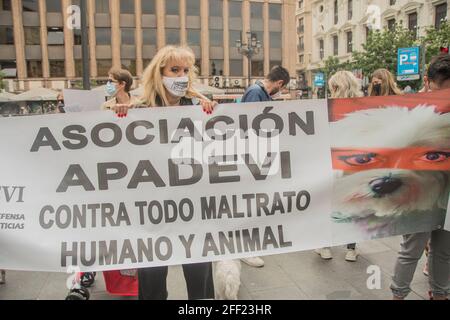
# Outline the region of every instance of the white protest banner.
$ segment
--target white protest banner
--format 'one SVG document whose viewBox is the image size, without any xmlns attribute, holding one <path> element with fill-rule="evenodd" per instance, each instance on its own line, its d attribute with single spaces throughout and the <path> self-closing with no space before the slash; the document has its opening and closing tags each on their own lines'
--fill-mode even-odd
<svg viewBox="0 0 450 320">
<path fill-rule="evenodd" d="M 218 106 L 211 117 L 197 107 L 156 108 L 132 110 L 126 118 L 118 118 L 110 111 L 2 119 L 0 125 L 2 156 L 0 160 L 0 267 L 5 269 L 65 272 L 70 266 L 77 266 L 87 272 L 218 260 L 305 250 L 331 244 L 331 200 L 332 178 L 327 101 L 310 100 Z"/>
<path fill-rule="evenodd" d="M 92 111 L 96 111 L 100 110 L 101 106 L 105 101 L 105 93 L 101 91 L 91 90 L 83 90 L 67 89 L 63 89 L 64 101 L 64 108 L 66 113 L 81 112 Z"/>
</svg>

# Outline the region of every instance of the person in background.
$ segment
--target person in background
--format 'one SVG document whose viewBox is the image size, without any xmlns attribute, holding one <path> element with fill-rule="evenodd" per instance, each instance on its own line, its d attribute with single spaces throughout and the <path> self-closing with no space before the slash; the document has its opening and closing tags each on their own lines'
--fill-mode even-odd
<svg viewBox="0 0 450 320">
<path fill-rule="evenodd" d="M 101 107 L 102 110 L 109 110 L 113 109 L 116 105 L 121 104 L 139 104 L 140 100 L 136 97 L 130 95 L 130 91 L 133 84 L 133 79 L 131 74 L 128 70 L 122 69 L 118 69 L 112 68 L 108 74 L 109 78 L 106 87 L 106 91 L 109 97 L 113 97 L 104 103 Z M 122 117 L 122 113 L 118 116 Z"/>
<path fill-rule="evenodd" d="M 57 96 L 57 109 L 59 113 L 65 113 L 64 104 L 64 97 L 62 92 L 59 92 Z"/>
<path fill-rule="evenodd" d="M 258 102 L 271 101 L 275 99 L 280 96 L 283 89 L 288 85 L 290 81 L 290 77 L 289 73 L 286 69 L 281 66 L 274 66 L 264 80 L 260 81 L 258 80 L 255 84 L 250 86 L 246 91 L 243 96 L 241 100 L 242 103 Z M 260 257 L 250 257 L 248 258 L 243 258 L 240 260 L 248 265 L 254 267 L 264 267 L 264 260 Z"/>
<path fill-rule="evenodd" d="M 143 76 L 144 93 L 140 100 L 139 105 L 125 104 L 117 104 L 112 108 L 120 117 L 127 114 L 129 108 L 138 107 L 165 107 L 193 105 L 193 99 L 196 98 L 200 103 L 205 113 L 211 114 L 217 103 L 206 100 L 192 87 L 196 76 L 195 55 L 189 47 L 166 46 L 159 50 L 145 70 Z M 214 299 L 215 295 L 211 262 L 201 263 L 183 264 L 183 271 L 186 282 L 189 300 L 196 299 Z M 168 273 L 168 266 L 143 268 L 138 270 L 139 300 L 166 300 L 168 296 L 166 280 Z"/>
<path fill-rule="evenodd" d="M 271 101 L 277 98 L 281 95 L 283 89 L 288 85 L 290 81 L 290 77 L 289 73 L 286 69 L 281 66 L 274 66 L 264 80 L 260 81 L 258 80 L 255 84 L 250 86 L 246 91 L 242 97 L 241 102 L 245 103 L 252 102 L 256 102 Z"/>
<path fill-rule="evenodd" d="M 329 79 L 328 83 L 331 94 L 331 99 L 342 98 L 350 98 L 363 97 L 364 95 L 361 89 L 361 86 L 357 78 L 351 72 L 347 71 L 338 71 Z M 356 248 L 356 243 L 352 243 L 347 245 L 347 252 L 345 256 L 345 260 L 351 262 L 356 262 L 358 254 Z M 314 251 L 322 257 L 320 258 L 327 260 L 332 259 L 332 255 L 331 250 L 328 246 L 324 248 L 317 249 Z"/>
<path fill-rule="evenodd" d="M 375 70 L 372 76 L 372 80 L 369 86 L 368 92 L 369 96 L 380 96 L 399 95 L 403 95 L 402 91 L 398 87 L 393 76 L 387 69 L 382 69 Z"/>
<path fill-rule="evenodd" d="M 393 294 L 393 300 L 402 300 L 409 294 L 411 290 L 410 286 L 419 260 L 422 256 L 427 245 L 429 242 L 428 262 L 428 274 L 430 290 L 429 294 L 431 299 L 436 300 L 446 300 L 450 291 L 450 232 L 443 229 L 438 229 L 433 231 L 404 235 L 399 254 L 395 267 L 390 288 Z M 450 89 L 450 55 L 441 55 L 433 58 L 429 67 L 427 74 L 427 82 L 426 87 L 430 91 L 436 91 L 446 89 Z"/>
</svg>

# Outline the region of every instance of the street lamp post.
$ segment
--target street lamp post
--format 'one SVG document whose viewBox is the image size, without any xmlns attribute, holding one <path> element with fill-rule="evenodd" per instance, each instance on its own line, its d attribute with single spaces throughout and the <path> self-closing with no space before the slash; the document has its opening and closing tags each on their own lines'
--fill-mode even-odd
<svg viewBox="0 0 450 320">
<path fill-rule="evenodd" d="M 236 46 L 238 50 L 239 53 L 247 57 L 248 61 L 248 86 L 250 86 L 251 76 L 251 60 L 253 56 L 259 53 L 262 46 L 261 41 L 257 40 L 257 36 L 249 31 L 245 33 L 247 38 L 246 43 L 243 43 L 242 40 L 236 40 Z"/>
</svg>

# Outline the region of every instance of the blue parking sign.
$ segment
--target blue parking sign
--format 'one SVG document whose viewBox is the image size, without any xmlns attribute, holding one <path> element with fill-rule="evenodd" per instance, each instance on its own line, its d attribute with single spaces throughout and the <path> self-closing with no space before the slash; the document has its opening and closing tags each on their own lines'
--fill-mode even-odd
<svg viewBox="0 0 450 320">
<path fill-rule="evenodd" d="M 324 87 L 325 84 L 324 73 L 317 73 L 315 76 L 314 81 L 314 85 L 317 87 Z"/>
<path fill-rule="evenodd" d="M 399 81 L 404 80 L 414 80 L 420 78 L 419 71 L 419 63 L 420 59 L 419 52 L 419 47 L 413 47 L 409 48 L 399 48 L 398 51 L 397 74 L 397 78 Z"/>
</svg>

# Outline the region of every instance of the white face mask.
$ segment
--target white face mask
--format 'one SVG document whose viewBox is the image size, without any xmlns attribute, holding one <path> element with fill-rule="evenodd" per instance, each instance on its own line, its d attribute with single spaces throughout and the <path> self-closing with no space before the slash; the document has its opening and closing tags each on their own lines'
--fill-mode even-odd
<svg viewBox="0 0 450 320">
<path fill-rule="evenodd" d="M 163 83 L 165 87 L 169 92 L 172 95 L 176 97 L 184 97 L 186 94 L 188 88 L 189 82 L 189 78 L 186 76 L 182 77 L 163 77 Z"/>
</svg>

